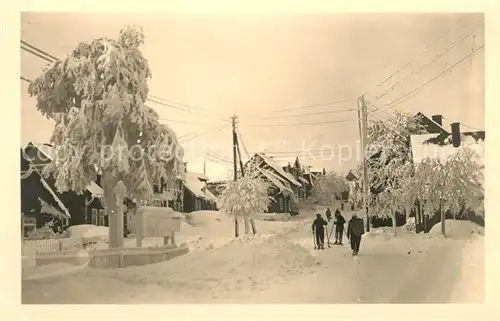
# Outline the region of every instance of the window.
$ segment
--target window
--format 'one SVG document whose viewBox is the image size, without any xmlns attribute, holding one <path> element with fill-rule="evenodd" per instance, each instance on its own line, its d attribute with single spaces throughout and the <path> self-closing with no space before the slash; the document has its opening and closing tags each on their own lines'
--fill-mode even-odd
<svg viewBox="0 0 500 321">
<path fill-rule="evenodd" d="M 280 211 L 283 211 L 284 204 L 283 203 L 283 199 L 281 196 L 279 199 L 279 205 Z"/>
<path fill-rule="evenodd" d="M 105 226 L 105 215 L 104 210 L 100 210 L 102 209 L 98 210 L 98 226 Z"/>
<path fill-rule="evenodd" d="M 94 208 L 92 210 L 91 224 L 94 225 L 98 225 L 98 210 Z"/>
<path fill-rule="evenodd" d="M 31 231 L 36 230 L 36 218 L 34 217 L 24 217 L 24 216 L 22 217 L 24 230 L 23 233 L 26 238 Z"/>
</svg>

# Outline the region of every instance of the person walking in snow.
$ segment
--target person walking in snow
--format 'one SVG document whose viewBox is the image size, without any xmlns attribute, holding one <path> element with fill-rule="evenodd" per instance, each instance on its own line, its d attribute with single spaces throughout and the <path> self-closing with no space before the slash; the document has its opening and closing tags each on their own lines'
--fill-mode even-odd
<svg viewBox="0 0 500 321">
<path fill-rule="evenodd" d="M 312 231 L 315 236 L 316 243 L 318 249 L 324 249 L 324 242 L 325 232 L 324 227 L 328 224 L 319 213 L 317 214 L 316 215 L 316 219 L 313 221 L 312 226 Z"/>
<path fill-rule="evenodd" d="M 364 233 L 364 223 L 362 219 L 358 217 L 356 213 L 353 213 L 351 220 L 348 223 L 347 234 L 347 238 L 350 239 L 352 254 L 354 256 L 358 255 L 360 246 L 361 238 Z"/>
<path fill-rule="evenodd" d="M 329 208 L 328 207 L 325 214 L 328 222 L 331 220 L 332 216 L 331 212 Z"/>
<path fill-rule="evenodd" d="M 343 237 L 344 228 L 345 220 L 341 213 L 338 209 L 336 209 L 335 214 L 335 240 L 334 244 L 337 245 L 343 245 L 342 241 Z"/>
</svg>

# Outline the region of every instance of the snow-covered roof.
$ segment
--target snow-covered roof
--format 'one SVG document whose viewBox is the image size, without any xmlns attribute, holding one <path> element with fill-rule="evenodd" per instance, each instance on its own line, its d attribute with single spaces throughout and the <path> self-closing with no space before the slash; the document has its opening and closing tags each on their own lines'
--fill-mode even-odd
<svg viewBox="0 0 500 321">
<path fill-rule="evenodd" d="M 218 198 L 207 188 L 205 191 L 205 198 L 210 201 L 217 202 L 218 200 Z"/>
<path fill-rule="evenodd" d="M 206 199 L 206 200 L 216 202 L 217 198 L 213 193 L 208 190 L 206 183 L 200 180 L 200 173 L 198 173 L 187 171 L 185 177 L 184 186 L 196 196 L 196 197 Z"/>
<path fill-rule="evenodd" d="M 38 143 L 32 141 L 31 144 L 41 151 L 48 160 L 52 161 L 56 158 L 56 153 L 55 149 L 52 145 L 48 144 Z M 85 188 L 91 193 L 93 197 L 98 198 L 102 198 L 104 195 L 103 189 L 97 184 L 95 182 L 91 182 L 89 186 Z"/>
<path fill-rule="evenodd" d="M 66 217 L 70 218 L 71 216 L 68 210 L 64 204 L 59 198 L 55 192 L 52 189 L 43 177 L 40 174 L 40 181 L 44 187 L 51 195 L 57 203 L 58 205 L 63 211 L 66 216 Z"/>
<path fill-rule="evenodd" d="M 423 135 L 411 135 L 411 145 L 413 160 L 414 163 L 419 163 L 426 158 L 436 158 L 442 161 L 446 161 L 448 157 L 457 152 L 462 147 L 466 147 L 475 151 L 477 155 L 476 160 L 483 170 L 485 165 L 485 157 L 484 159 L 485 145 L 484 140 L 480 139 L 476 140 L 473 136 L 467 135 L 461 135 L 461 146 L 458 148 L 454 147 L 449 141 L 444 144 L 437 144 L 429 142 L 429 139 L 436 139 L 440 134 L 425 134 Z"/>
<path fill-rule="evenodd" d="M 53 206 L 49 204 L 40 198 L 38 198 L 39 201 L 41 206 L 41 210 L 40 208 L 41 213 L 43 213 L 51 215 L 55 217 L 63 219 L 67 217 L 67 216 Z"/>
<path fill-rule="evenodd" d="M 442 145 L 428 142 L 430 139 L 434 139 L 440 134 L 425 134 L 423 135 L 411 135 L 411 146 L 413 159 L 414 163 L 419 163 L 426 158 L 437 158 L 444 161 L 451 155 L 457 152 L 460 148 L 455 148 L 450 142 Z M 476 140 L 471 136 L 462 135 L 461 140 L 461 147 L 467 147 L 475 151 L 479 155 L 478 162 L 479 164 L 484 165 L 484 141 L 480 139 Z"/>
<path fill-rule="evenodd" d="M 188 171 L 185 176 L 184 186 L 196 196 L 196 197 L 203 198 L 205 197 L 205 193 L 203 191 L 204 187 L 205 189 L 205 184 L 201 181 L 199 179 L 197 174 L 192 172 Z"/>
<path fill-rule="evenodd" d="M 292 175 L 284 171 L 280 164 L 278 162 L 262 153 L 257 153 L 257 155 L 261 157 L 266 163 L 281 175 L 291 182 L 293 184 L 299 187 L 303 186 L 302 185 L 301 183 L 296 180 L 295 179 Z"/>
<path fill-rule="evenodd" d="M 448 131 L 441 125 L 432 119 L 432 117 L 430 118 L 423 114 L 424 113 L 418 112 L 416 115 L 421 117 L 425 117 L 428 121 L 437 127 L 445 133 L 448 133 Z"/>
<path fill-rule="evenodd" d="M 257 169 L 258 170 L 272 182 L 280 191 L 281 192 L 286 192 L 292 194 L 293 194 L 293 191 L 282 183 L 282 181 L 272 173 L 266 170 L 259 167 L 256 167 Z"/>
<path fill-rule="evenodd" d="M 209 179 L 209 178 L 206 174 L 195 172 L 191 172 L 192 174 L 197 176 L 199 178 L 197 179 L 208 181 Z"/>
</svg>

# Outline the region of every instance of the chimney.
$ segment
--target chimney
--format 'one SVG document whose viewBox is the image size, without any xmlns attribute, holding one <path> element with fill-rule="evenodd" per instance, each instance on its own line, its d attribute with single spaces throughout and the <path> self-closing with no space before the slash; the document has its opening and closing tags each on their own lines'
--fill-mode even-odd
<svg viewBox="0 0 500 321">
<path fill-rule="evenodd" d="M 432 120 L 441 126 L 442 126 L 442 122 L 443 116 L 441 115 L 434 115 L 430 118 L 432 118 Z"/>
<path fill-rule="evenodd" d="M 461 143 L 460 127 L 460 123 L 457 121 L 455 121 L 451 123 L 452 139 L 452 143 L 455 148 L 460 147 Z"/>
</svg>

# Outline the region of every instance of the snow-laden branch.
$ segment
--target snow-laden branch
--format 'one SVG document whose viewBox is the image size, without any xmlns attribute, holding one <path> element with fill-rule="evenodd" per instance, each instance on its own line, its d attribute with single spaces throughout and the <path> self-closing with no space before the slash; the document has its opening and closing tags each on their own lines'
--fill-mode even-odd
<svg viewBox="0 0 500 321">
<path fill-rule="evenodd" d="M 148 93 L 147 81 L 151 74 L 148 63 L 139 48 L 144 41 L 144 36 L 141 30 L 129 26 L 120 31 L 118 39 L 100 38 L 87 42 L 82 42 L 67 56 L 62 60 L 51 63 L 29 86 L 30 95 L 36 97 L 38 110 L 47 117 L 55 120 L 56 124 L 50 141 L 57 148 L 57 156 L 54 160 L 54 166 L 49 167 L 46 172 L 54 172 L 57 189 L 61 192 L 73 190 L 80 194 L 90 182 L 95 180 L 98 173 L 115 181 L 122 180 L 126 185 L 130 198 L 149 199 L 152 195 L 153 182 L 159 183 L 160 179 L 171 180 L 183 172 L 183 151 L 174 132 L 167 126 L 159 123 L 159 115 L 145 104 Z"/>
<path fill-rule="evenodd" d="M 252 215 L 256 213 L 261 213 L 266 211 L 269 204 L 272 199 L 268 194 L 268 189 L 270 188 L 270 184 L 262 177 L 262 173 L 254 167 L 247 167 L 245 171 L 245 176 L 235 181 L 228 182 L 219 198 L 218 205 L 219 209 L 224 212 L 233 215 L 240 216 L 245 216 Z"/>
</svg>

